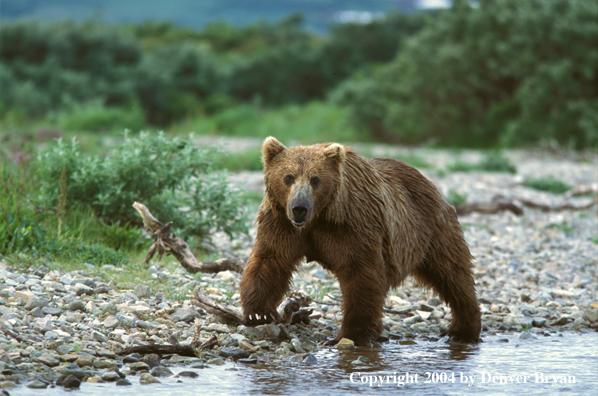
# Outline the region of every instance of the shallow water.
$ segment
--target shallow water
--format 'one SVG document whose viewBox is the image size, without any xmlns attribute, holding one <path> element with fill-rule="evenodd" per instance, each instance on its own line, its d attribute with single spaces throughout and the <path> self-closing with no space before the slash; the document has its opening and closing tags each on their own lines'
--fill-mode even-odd
<svg viewBox="0 0 598 396">
<path fill-rule="evenodd" d="M 484 337 L 484 342 L 477 345 L 469 345 L 417 340 L 417 345 L 402 345 L 396 341 L 385 343 L 379 349 L 359 348 L 354 351 L 338 351 L 333 348 L 322 348 L 315 354 L 318 360 L 316 365 L 285 362 L 280 365 L 247 365 L 228 363 L 223 366 L 213 366 L 203 369 L 171 368 L 175 373 L 192 370 L 200 375 L 195 379 L 160 378 L 161 384 L 139 385 L 137 376 L 127 376 L 134 386 L 118 387 L 113 383 L 96 384 L 82 383 L 81 390 L 67 394 L 103 395 L 128 395 L 154 394 L 179 396 L 188 394 L 215 395 L 232 394 L 236 396 L 261 394 L 292 395 L 317 394 L 321 396 L 360 393 L 370 394 L 406 392 L 417 395 L 449 395 L 472 394 L 486 395 L 509 394 L 543 395 L 550 394 L 598 395 L 598 334 L 562 333 L 536 339 L 521 340 L 518 333 Z M 10 395 L 66 395 L 65 391 L 60 387 L 43 390 L 34 390 L 22 387 L 10 390 Z M 364 365 L 351 365 L 360 356 L 368 361 Z M 409 383 L 405 383 L 405 374 L 409 372 Z"/>
</svg>

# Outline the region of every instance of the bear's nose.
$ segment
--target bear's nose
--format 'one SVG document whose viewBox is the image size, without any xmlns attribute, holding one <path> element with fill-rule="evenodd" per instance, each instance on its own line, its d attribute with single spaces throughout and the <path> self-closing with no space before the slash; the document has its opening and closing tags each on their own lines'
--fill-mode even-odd
<svg viewBox="0 0 598 396">
<path fill-rule="evenodd" d="M 308 208 L 307 204 L 303 203 L 297 203 L 292 206 L 292 211 L 296 221 L 301 221 L 304 219 L 308 212 Z"/>
</svg>

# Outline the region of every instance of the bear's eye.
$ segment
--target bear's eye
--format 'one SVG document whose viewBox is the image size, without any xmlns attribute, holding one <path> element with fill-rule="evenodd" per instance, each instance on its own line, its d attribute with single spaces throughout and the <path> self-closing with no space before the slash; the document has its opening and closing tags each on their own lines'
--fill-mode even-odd
<svg viewBox="0 0 598 396">
<path fill-rule="evenodd" d="M 318 187 L 321 181 L 320 177 L 318 176 L 312 176 L 310 180 L 311 186 L 314 188 Z"/>
<path fill-rule="evenodd" d="M 284 180 L 285 185 L 289 186 L 293 184 L 294 182 L 294 176 L 290 175 L 286 175 L 283 180 Z"/>
</svg>

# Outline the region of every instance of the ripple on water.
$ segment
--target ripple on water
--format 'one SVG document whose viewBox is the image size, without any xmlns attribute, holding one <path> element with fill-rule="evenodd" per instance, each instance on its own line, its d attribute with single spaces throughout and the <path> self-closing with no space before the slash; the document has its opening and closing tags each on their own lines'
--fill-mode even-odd
<svg viewBox="0 0 598 396">
<path fill-rule="evenodd" d="M 157 394 L 163 396 L 200 395 L 251 395 L 267 393 L 277 395 L 301 395 L 315 393 L 321 396 L 371 392 L 370 383 L 377 393 L 394 394 L 408 372 L 412 382 L 400 386 L 415 395 L 468 394 L 492 395 L 524 393 L 528 396 L 560 393 L 586 395 L 595 394 L 598 387 L 598 334 L 565 333 L 536 339 L 520 340 L 518 334 L 485 337 L 485 342 L 475 345 L 451 344 L 444 342 L 417 341 L 417 345 L 403 345 L 392 341 L 377 349 L 359 348 L 354 351 L 339 351 L 325 347 L 315 354 L 319 362 L 314 365 L 286 362 L 279 365 L 235 365 L 231 363 L 195 371 L 200 375 L 195 379 L 160 378 L 161 384 L 139 385 L 138 377 L 128 376 L 134 386 L 120 388 L 111 383 L 101 384 L 84 383 L 81 387 L 81 395 L 102 396 L 109 392 L 111 396 Z M 41 395 L 67 395 L 61 387 L 33 391 L 23 386 L 9 391 L 12 396 L 35 394 Z M 182 367 L 172 369 L 176 373 L 191 369 Z M 575 376 L 575 383 L 562 383 L 561 380 L 571 380 Z M 557 376 L 557 383 L 549 376 Z M 547 382 L 536 383 L 536 378 Z"/>
</svg>

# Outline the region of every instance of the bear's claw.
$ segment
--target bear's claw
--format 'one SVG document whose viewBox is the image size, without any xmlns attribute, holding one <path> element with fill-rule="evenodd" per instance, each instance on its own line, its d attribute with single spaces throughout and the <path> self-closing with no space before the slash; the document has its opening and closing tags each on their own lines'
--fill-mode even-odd
<svg viewBox="0 0 598 396">
<path fill-rule="evenodd" d="M 279 320 L 279 314 L 275 311 L 271 311 L 267 313 L 254 313 L 246 315 L 243 320 L 243 324 L 247 326 L 255 326 L 275 322 Z"/>
</svg>

